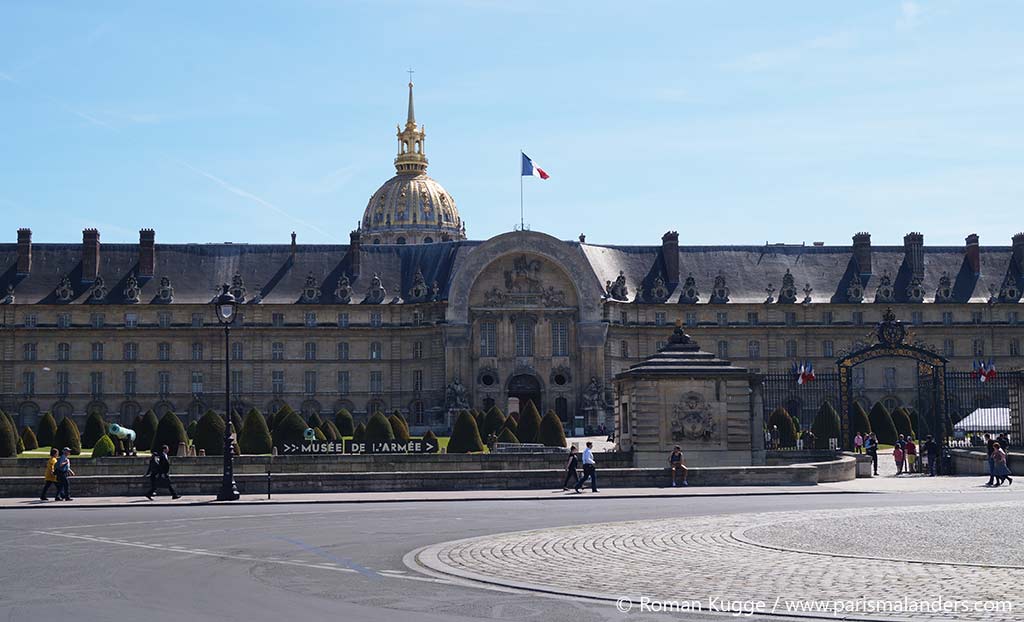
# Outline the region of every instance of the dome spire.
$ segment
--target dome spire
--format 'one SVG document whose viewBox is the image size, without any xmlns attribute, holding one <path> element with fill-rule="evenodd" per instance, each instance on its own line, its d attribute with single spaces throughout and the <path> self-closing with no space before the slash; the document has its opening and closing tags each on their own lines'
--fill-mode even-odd
<svg viewBox="0 0 1024 622">
<path fill-rule="evenodd" d="M 415 72 L 411 68 L 407 71 L 410 75 L 408 86 L 409 90 L 408 103 L 408 109 L 406 127 L 415 127 L 416 124 L 414 111 L 413 90 L 412 74 Z"/>
<path fill-rule="evenodd" d="M 409 90 L 407 119 L 404 129 L 399 127 L 397 132 L 398 142 L 398 153 L 395 159 L 395 166 L 398 174 L 414 175 L 426 173 L 428 161 L 425 155 L 425 132 L 423 126 L 418 126 L 415 119 L 413 95 L 413 83 L 411 78 L 413 70 L 409 68 L 410 79 L 408 86 Z"/>
</svg>

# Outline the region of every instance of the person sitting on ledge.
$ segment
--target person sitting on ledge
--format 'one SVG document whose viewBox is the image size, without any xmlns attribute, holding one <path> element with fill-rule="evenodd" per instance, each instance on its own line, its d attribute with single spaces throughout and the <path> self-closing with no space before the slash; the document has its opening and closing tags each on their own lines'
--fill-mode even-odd
<svg viewBox="0 0 1024 622">
<path fill-rule="evenodd" d="M 682 476 L 682 483 L 684 487 L 688 485 L 687 476 L 688 470 L 684 463 L 680 446 L 676 444 L 669 458 L 670 469 L 672 477 L 672 486 L 677 487 L 677 472 L 681 472 Z"/>
</svg>

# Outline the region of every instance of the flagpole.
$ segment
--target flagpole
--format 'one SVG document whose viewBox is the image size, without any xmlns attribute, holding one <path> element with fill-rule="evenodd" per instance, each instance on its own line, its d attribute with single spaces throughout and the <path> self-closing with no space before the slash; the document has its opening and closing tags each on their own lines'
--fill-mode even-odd
<svg viewBox="0 0 1024 622">
<path fill-rule="evenodd" d="M 519 163 L 521 194 L 521 216 L 520 231 L 524 230 L 524 215 L 523 186 L 524 186 L 522 170 L 523 166 L 523 153 L 521 150 L 521 157 Z"/>
</svg>

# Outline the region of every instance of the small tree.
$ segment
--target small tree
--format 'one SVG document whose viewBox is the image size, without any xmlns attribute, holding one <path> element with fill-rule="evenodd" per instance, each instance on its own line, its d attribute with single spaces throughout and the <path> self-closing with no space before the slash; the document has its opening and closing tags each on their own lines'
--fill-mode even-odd
<svg viewBox="0 0 1024 622">
<path fill-rule="evenodd" d="M 308 427 L 313 429 L 322 427 L 323 421 L 319 414 L 314 412 L 308 417 L 307 422 Z"/>
<path fill-rule="evenodd" d="M 0 416 L 0 458 L 15 457 L 18 455 L 17 446 L 17 435 L 8 422 L 6 417 Z"/>
<path fill-rule="evenodd" d="M 232 410 L 231 417 L 230 417 L 232 425 L 233 430 L 232 430 L 235 435 L 237 445 L 237 438 L 240 434 L 244 423 L 242 416 L 236 411 Z"/>
<path fill-rule="evenodd" d="M 337 412 L 335 419 L 335 425 L 340 436 L 343 437 L 350 437 L 354 435 L 355 427 L 353 416 L 347 409 L 343 408 Z"/>
<path fill-rule="evenodd" d="M 54 438 L 54 445 L 59 451 L 65 447 L 70 449 L 72 455 L 79 455 L 82 449 L 81 444 L 80 434 L 77 426 L 71 417 L 64 416 L 58 426 L 57 432 Z"/>
<path fill-rule="evenodd" d="M 437 453 L 440 449 L 440 445 L 438 440 L 436 436 L 432 431 L 428 429 L 426 433 L 423 435 L 422 440 L 425 444 L 430 443 L 435 449 L 430 453 Z"/>
<path fill-rule="evenodd" d="M 854 402 L 850 416 L 850 423 L 851 429 L 850 431 L 851 439 L 859 432 L 864 436 L 869 435 L 872 431 L 870 420 L 868 414 L 859 402 Z M 851 441 L 850 446 L 853 446 Z"/>
<path fill-rule="evenodd" d="M 290 411 L 284 419 L 280 420 L 272 432 L 273 445 L 277 447 L 279 452 L 283 453 L 285 446 L 289 444 L 299 445 L 303 444 L 305 431 L 307 427 L 306 423 L 301 416 L 293 411 Z"/>
<path fill-rule="evenodd" d="M 190 440 L 195 440 L 198 424 L 198 420 L 192 420 L 188 425 L 186 429 L 186 434 Z"/>
<path fill-rule="evenodd" d="M 284 404 L 274 415 L 270 427 L 272 433 L 276 428 L 292 414 L 295 414 L 293 409 L 288 404 Z"/>
<path fill-rule="evenodd" d="M 364 442 L 366 435 L 366 426 L 362 421 L 353 429 L 352 440 L 355 442 Z"/>
<path fill-rule="evenodd" d="M 409 426 L 408 421 L 402 414 L 400 410 L 396 408 L 393 411 L 392 416 L 396 417 L 402 421 L 406 428 L 410 427 Z"/>
<path fill-rule="evenodd" d="M 21 435 L 22 442 L 26 451 L 36 450 L 39 446 L 36 436 L 30 427 L 24 425 Z"/>
<path fill-rule="evenodd" d="M 372 414 L 366 425 L 364 441 L 368 443 L 391 441 L 395 440 L 395 436 L 393 428 L 389 419 L 379 412 Z"/>
<path fill-rule="evenodd" d="M 341 440 L 341 436 L 338 431 L 337 428 L 333 422 L 325 419 L 321 428 L 327 440 L 333 442 Z"/>
<path fill-rule="evenodd" d="M 793 423 L 793 419 L 786 410 L 786 409 L 780 406 L 771 413 L 768 423 L 770 429 L 778 428 L 778 439 L 779 447 L 794 447 L 796 444 L 796 435 L 797 431 Z"/>
<path fill-rule="evenodd" d="M 812 432 L 814 433 L 816 449 L 829 449 L 829 439 L 833 438 L 840 439 L 841 431 L 841 423 L 839 415 L 832 406 L 830 402 L 825 401 L 819 409 L 812 426 Z"/>
<path fill-rule="evenodd" d="M 505 421 L 504 428 L 509 430 L 518 437 L 518 424 L 516 418 L 510 415 Z"/>
<path fill-rule="evenodd" d="M 153 410 L 149 409 L 145 414 L 138 425 L 134 430 L 136 434 L 135 448 L 139 451 L 147 451 L 153 448 L 157 430 L 160 422 Z"/>
<path fill-rule="evenodd" d="M 100 437 L 106 433 L 106 424 L 103 418 L 98 411 L 92 411 L 86 418 L 85 426 L 81 438 L 83 447 L 88 448 L 93 448 Z"/>
<path fill-rule="evenodd" d="M 553 410 L 549 410 L 541 421 L 538 437 L 538 441 L 542 443 L 546 446 L 563 448 L 567 445 L 563 427 L 560 419 Z"/>
<path fill-rule="evenodd" d="M 520 442 L 514 433 L 507 427 L 503 427 L 500 434 L 498 435 L 497 442 L 504 443 L 519 444 Z"/>
<path fill-rule="evenodd" d="M 266 418 L 256 409 L 252 407 L 244 419 L 241 432 L 238 439 L 241 451 L 246 454 L 267 454 L 272 452 L 273 442 L 267 425 Z"/>
<path fill-rule="evenodd" d="M 505 423 L 506 418 L 500 409 L 495 405 L 489 409 L 483 419 L 483 425 L 480 430 L 482 438 L 489 438 L 491 434 L 497 435 Z"/>
<path fill-rule="evenodd" d="M 223 418 L 212 410 L 207 410 L 197 422 L 193 442 L 197 452 L 203 449 L 207 455 L 223 455 L 225 426 Z"/>
<path fill-rule="evenodd" d="M 484 450 L 484 445 L 480 437 L 479 430 L 476 423 L 476 420 L 469 411 L 462 411 L 459 415 L 453 427 L 453 431 L 449 441 L 447 453 L 457 453 L 480 452 Z"/>
<path fill-rule="evenodd" d="M 177 455 L 178 448 L 181 443 L 187 443 L 187 436 L 185 428 L 180 419 L 172 412 L 168 410 L 160 419 L 156 429 L 150 449 L 158 449 L 167 444 L 169 455 Z"/>
<path fill-rule="evenodd" d="M 872 408 L 869 415 L 872 431 L 876 434 L 878 439 L 881 444 L 894 445 L 898 439 L 898 433 L 890 413 L 883 403 L 879 401 Z"/>
<path fill-rule="evenodd" d="M 388 419 L 394 434 L 395 440 L 402 442 L 408 442 L 410 439 L 410 434 L 407 426 L 404 420 L 400 415 L 392 414 Z"/>
<path fill-rule="evenodd" d="M 97 441 L 94 445 L 92 454 L 92 458 L 100 458 L 115 455 L 115 450 L 114 443 L 108 435 L 104 434 Z"/>
<path fill-rule="evenodd" d="M 541 422 L 541 418 L 537 409 L 532 400 L 528 400 L 525 406 L 521 411 L 520 417 L 516 434 L 522 443 L 537 443 Z"/>
<path fill-rule="evenodd" d="M 45 412 L 37 424 L 36 432 L 36 436 L 39 446 L 46 447 L 48 446 L 53 447 L 53 440 L 57 430 L 57 424 L 53 416 L 50 412 Z"/>
<path fill-rule="evenodd" d="M 905 407 L 898 407 L 892 414 L 893 421 L 898 433 L 903 435 L 908 438 L 913 438 L 914 432 L 909 412 Z"/>
<path fill-rule="evenodd" d="M 316 441 L 326 441 L 327 439 L 323 431 L 319 428 L 312 428 L 314 432 L 314 436 Z"/>
</svg>

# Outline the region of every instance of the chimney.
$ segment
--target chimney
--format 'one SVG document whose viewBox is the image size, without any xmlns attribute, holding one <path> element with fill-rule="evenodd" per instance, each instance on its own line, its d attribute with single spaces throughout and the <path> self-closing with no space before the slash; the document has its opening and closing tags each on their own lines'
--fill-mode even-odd
<svg viewBox="0 0 1024 622">
<path fill-rule="evenodd" d="M 18 275 L 25 275 L 29 274 L 31 270 L 32 256 L 31 229 L 25 228 L 19 228 L 17 234 L 18 234 L 17 243 L 17 266 L 16 270 Z"/>
<path fill-rule="evenodd" d="M 662 255 L 666 272 L 667 285 L 671 286 L 679 283 L 679 258 L 678 233 L 674 231 L 667 231 L 662 238 Z"/>
<path fill-rule="evenodd" d="M 139 232 L 139 260 L 138 277 L 153 277 L 155 274 L 155 231 L 152 229 L 141 229 Z"/>
<path fill-rule="evenodd" d="M 94 282 L 99 273 L 100 255 L 100 235 L 98 230 L 93 228 L 83 229 L 82 270 L 82 281 L 87 282 Z"/>
<path fill-rule="evenodd" d="M 1024 275 L 1024 232 L 1016 234 L 1012 238 L 1012 263 L 1016 266 L 1018 275 Z"/>
<path fill-rule="evenodd" d="M 859 232 L 853 236 L 853 254 L 862 283 L 865 282 L 872 272 L 871 235 L 867 232 Z"/>
<path fill-rule="evenodd" d="M 586 242 L 586 235 L 582 233 L 580 234 L 579 235 L 579 240 L 580 244 L 585 244 Z"/>
<path fill-rule="evenodd" d="M 349 249 L 350 265 L 350 269 L 352 276 L 358 276 L 360 272 L 360 251 L 361 231 L 357 229 L 350 232 L 350 245 Z"/>
<path fill-rule="evenodd" d="M 923 234 L 916 232 L 911 232 L 904 236 L 905 258 L 904 260 L 911 270 L 912 277 L 919 279 L 923 279 L 924 274 L 923 249 L 924 239 Z"/>
<path fill-rule="evenodd" d="M 296 246 L 297 248 L 296 240 L 297 236 L 295 230 L 291 234 L 291 247 L 290 245 L 291 255 L 292 259 L 294 260 L 296 253 Z"/>
<path fill-rule="evenodd" d="M 966 243 L 965 250 L 965 256 L 975 276 L 980 275 L 980 258 L 979 237 L 977 233 L 972 233 L 965 238 Z"/>
</svg>

